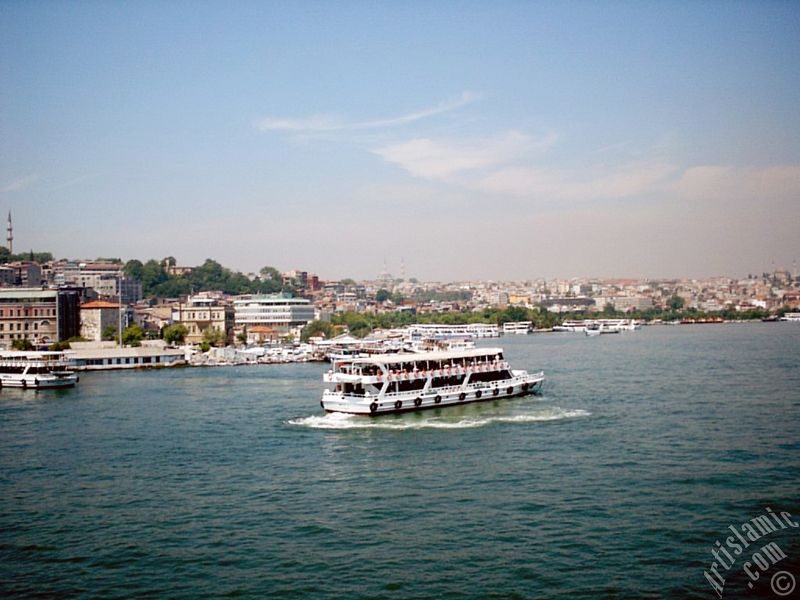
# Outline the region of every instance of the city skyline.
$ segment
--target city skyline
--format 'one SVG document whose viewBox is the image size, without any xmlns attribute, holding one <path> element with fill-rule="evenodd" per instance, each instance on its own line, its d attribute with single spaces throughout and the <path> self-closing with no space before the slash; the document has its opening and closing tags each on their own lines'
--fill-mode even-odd
<svg viewBox="0 0 800 600">
<path fill-rule="evenodd" d="M 410 3 L 400 5 L 285 3 L 206 4 L 140 3 L 134 5 L 5 3 L 0 10 L 0 209 L 14 213 L 15 250 L 35 249 L 69 257 L 111 256 L 143 260 L 171 255 L 190 266 L 209 258 L 246 273 L 270 264 L 282 270 L 301 268 L 332 278 L 373 279 L 386 261 L 397 272 L 402 256 L 408 276 L 426 280 L 518 280 L 559 277 L 653 278 L 735 276 L 792 266 L 800 255 L 800 75 L 793 66 L 800 53 L 800 9 L 789 3 L 628 4 Z"/>
</svg>

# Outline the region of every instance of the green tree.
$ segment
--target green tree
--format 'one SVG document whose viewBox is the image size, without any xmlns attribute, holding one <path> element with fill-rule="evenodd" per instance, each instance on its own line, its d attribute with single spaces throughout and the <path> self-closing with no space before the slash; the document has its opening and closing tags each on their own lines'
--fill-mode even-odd
<svg viewBox="0 0 800 600">
<path fill-rule="evenodd" d="M 101 333 L 101 339 L 104 341 L 114 341 L 117 339 L 118 331 L 117 327 L 114 325 L 108 325 L 104 327 Z"/>
<path fill-rule="evenodd" d="M 260 278 L 256 283 L 257 288 L 254 291 L 261 293 L 276 293 L 281 291 L 283 287 L 283 282 L 281 273 L 273 267 L 269 266 L 265 266 L 260 271 Z"/>
<path fill-rule="evenodd" d="M 380 289 L 376 294 L 375 298 L 376 302 L 381 303 L 385 302 L 387 300 L 391 297 L 391 293 L 385 289 Z"/>
<path fill-rule="evenodd" d="M 48 252 L 35 252 L 32 250 L 26 253 L 14 254 L 10 256 L 10 261 L 28 261 L 28 260 L 40 263 L 48 262 L 53 260 L 53 255 Z"/>
<path fill-rule="evenodd" d="M 525 321 L 529 320 L 529 313 L 526 308 L 518 306 L 509 306 L 498 315 L 497 322 L 501 325 L 506 322 L 510 322 Z"/>
<path fill-rule="evenodd" d="M 156 286 L 168 280 L 168 275 L 157 261 L 152 259 L 144 263 L 141 272 L 141 281 L 143 289 L 143 293 L 147 296 L 152 296 Z"/>
<path fill-rule="evenodd" d="M 24 351 L 30 351 L 34 349 L 32 342 L 26 338 L 18 338 L 13 340 L 11 346 L 13 350 Z"/>
<path fill-rule="evenodd" d="M 669 298 L 668 302 L 668 306 L 671 310 L 676 311 L 683 309 L 685 305 L 685 300 L 681 297 L 675 294 Z"/>
<path fill-rule="evenodd" d="M 126 262 L 123 268 L 125 275 L 131 278 L 141 281 L 144 266 L 142 262 L 136 259 L 133 259 Z"/>
<path fill-rule="evenodd" d="M 335 326 L 330 322 L 317 320 L 309 322 L 303 329 L 301 333 L 301 341 L 306 342 L 312 337 L 317 337 L 322 336 L 329 339 L 335 335 Z"/>
<path fill-rule="evenodd" d="M 134 323 L 123 329 L 122 340 L 123 344 L 136 347 L 141 345 L 141 341 L 145 336 L 144 330 L 138 324 Z"/>
<path fill-rule="evenodd" d="M 184 324 L 180 323 L 176 323 L 165 328 L 163 332 L 163 339 L 170 345 L 182 344 L 185 340 L 188 330 Z"/>
<path fill-rule="evenodd" d="M 224 332 L 217 328 L 210 327 L 203 331 L 203 341 L 209 344 L 217 347 L 221 347 L 225 346 L 226 342 L 226 336 Z"/>
<path fill-rule="evenodd" d="M 370 325 L 368 321 L 364 320 L 356 322 L 349 326 L 349 330 L 351 335 L 358 338 L 362 338 L 367 336 L 372 331 L 372 327 Z"/>
<path fill-rule="evenodd" d="M 603 316 L 607 318 L 611 318 L 615 316 L 617 312 L 612 303 L 606 303 L 604 307 L 602 312 Z"/>
<path fill-rule="evenodd" d="M 61 351 L 71 349 L 71 342 L 81 342 L 86 341 L 84 337 L 79 336 L 75 336 L 66 340 L 62 340 L 54 343 L 47 348 L 52 351 Z"/>
<path fill-rule="evenodd" d="M 199 345 L 201 352 L 207 352 L 209 351 L 211 347 L 210 343 L 204 340 L 202 340 Z"/>
</svg>

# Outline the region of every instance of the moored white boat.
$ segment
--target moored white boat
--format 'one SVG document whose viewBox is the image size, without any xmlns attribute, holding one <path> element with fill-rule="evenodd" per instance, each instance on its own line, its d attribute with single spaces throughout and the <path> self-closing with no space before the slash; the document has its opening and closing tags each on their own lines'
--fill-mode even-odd
<svg viewBox="0 0 800 600">
<path fill-rule="evenodd" d="M 577 320 L 565 320 L 559 325 L 554 326 L 552 329 L 553 332 L 584 332 L 586 329 L 586 322 Z"/>
<path fill-rule="evenodd" d="M 38 389 L 72 387 L 79 381 L 77 375 L 69 369 L 69 364 L 66 354 L 62 352 L 15 352 L 0 352 L 0 387 L 16 387 L 26 389 Z"/>
<path fill-rule="evenodd" d="M 323 377 L 324 382 L 334 387 L 324 391 L 321 401 L 322 408 L 329 412 L 373 415 L 426 409 L 528 394 L 539 390 L 544 380 L 543 372 L 530 374 L 523 370 L 513 370 L 504 358 L 502 348 L 474 348 L 460 350 L 414 354 L 386 354 L 337 362 Z"/>
<path fill-rule="evenodd" d="M 511 335 L 530 334 L 533 328 L 533 323 L 530 321 L 521 321 L 517 322 L 505 322 L 502 329 L 504 335 Z"/>
</svg>

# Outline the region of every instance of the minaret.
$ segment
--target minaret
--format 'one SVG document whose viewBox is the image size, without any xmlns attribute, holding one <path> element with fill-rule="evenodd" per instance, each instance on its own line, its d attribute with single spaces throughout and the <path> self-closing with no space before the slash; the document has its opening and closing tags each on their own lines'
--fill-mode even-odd
<svg viewBox="0 0 800 600">
<path fill-rule="evenodd" d="M 8 215 L 7 232 L 7 246 L 10 254 L 13 254 L 13 231 L 11 215 L 10 209 Z"/>
</svg>

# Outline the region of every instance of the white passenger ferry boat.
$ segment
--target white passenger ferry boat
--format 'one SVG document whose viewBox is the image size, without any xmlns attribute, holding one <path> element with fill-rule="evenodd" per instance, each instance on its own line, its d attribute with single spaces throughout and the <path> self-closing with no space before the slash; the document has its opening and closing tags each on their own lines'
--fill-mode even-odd
<svg viewBox="0 0 800 600">
<path fill-rule="evenodd" d="M 456 338 L 460 339 L 469 338 L 488 338 L 499 337 L 500 334 L 498 325 L 494 324 L 478 323 L 470 323 L 468 324 L 453 324 L 449 325 L 441 324 L 417 324 L 409 325 L 405 330 L 409 339 L 413 340 L 418 339 L 435 339 L 439 340 Z"/>
<path fill-rule="evenodd" d="M 586 321 L 576 320 L 566 320 L 559 325 L 554 326 L 552 329 L 553 332 L 585 332 L 587 323 Z"/>
<path fill-rule="evenodd" d="M 532 321 L 520 321 L 516 322 L 505 322 L 502 329 L 504 335 L 523 335 L 531 333 L 533 326 Z"/>
<path fill-rule="evenodd" d="M 78 381 L 77 375 L 69 369 L 69 362 L 64 352 L 10 352 L 0 352 L 0 387 L 16 387 L 26 389 L 60 388 L 74 386 Z"/>
<path fill-rule="evenodd" d="M 324 391 L 321 402 L 322 408 L 329 412 L 373 415 L 426 409 L 528 394 L 540 389 L 544 379 L 544 373 L 529 374 L 523 370 L 513 370 L 505 360 L 501 348 L 476 348 L 461 350 L 412 354 L 389 354 L 338 362 L 324 375 L 323 381 L 333 387 Z"/>
</svg>

